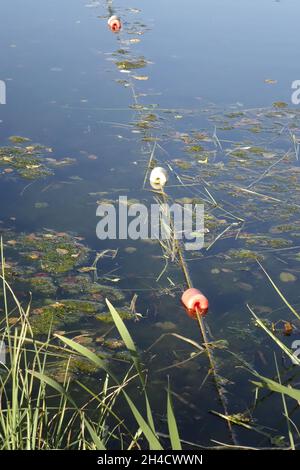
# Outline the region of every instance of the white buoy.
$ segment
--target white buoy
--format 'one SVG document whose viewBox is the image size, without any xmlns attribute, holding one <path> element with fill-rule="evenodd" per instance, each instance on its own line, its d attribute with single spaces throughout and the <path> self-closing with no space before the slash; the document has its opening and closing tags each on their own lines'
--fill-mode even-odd
<svg viewBox="0 0 300 470">
<path fill-rule="evenodd" d="M 168 174 L 166 170 L 164 168 L 160 167 L 156 167 L 151 171 L 150 178 L 150 183 L 153 189 L 162 189 L 166 184 L 168 180 Z"/>
<path fill-rule="evenodd" d="M 110 17 L 109 18 L 107 24 L 108 22 L 108 25 L 113 21 L 117 20 L 119 18 L 115 15 L 114 15 Z"/>
</svg>

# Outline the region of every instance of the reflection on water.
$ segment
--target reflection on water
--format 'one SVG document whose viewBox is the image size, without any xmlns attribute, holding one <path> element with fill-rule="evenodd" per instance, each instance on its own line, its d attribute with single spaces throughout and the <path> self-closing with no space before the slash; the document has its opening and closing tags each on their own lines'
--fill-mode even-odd
<svg viewBox="0 0 300 470">
<path fill-rule="evenodd" d="M 198 355 L 192 346 L 173 333 L 201 342 L 200 332 L 181 306 L 179 300 L 186 285 L 182 269 L 162 244 L 142 241 L 99 241 L 96 237 L 96 208 L 100 203 L 117 201 L 120 195 L 127 195 L 130 204 L 137 201 L 151 205 L 156 197 L 148 183 L 149 168 L 155 165 L 166 167 L 171 177 L 165 190 L 170 201 L 205 204 L 205 248 L 200 252 L 185 253 L 185 257 L 194 285 L 205 292 L 211 305 L 207 322 L 229 411 L 253 429 L 238 429 L 239 442 L 264 447 L 281 442 L 279 436 L 286 435 L 286 423 L 282 417 L 280 398 L 261 393 L 255 402 L 248 366 L 269 377 L 275 376 L 274 345 L 252 316 L 251 308 L 288 347 L 298 335 L 299 322 L 281 301 L 262 268 L 266 270 L 297 309 L 300 252 L 299 197 L 299 144 L 300 108 L 290 105 L 291 84 L 298 76 L 294 60 L 297 2 L 267 2 L 255 6 L 249 0 L 240 5 L 232 1 L 178 2 L 143 2 L 135 9 L 125 1 L 101 2 L 44 2 L 43 7 L 32 0 L 25 3 L 15 0 L 3 2 L 4 27 L 1 32 L 2 61 L 0 78 L 7 82 L 7 104 L 1 108 L 1 219 L 10 278 L 22 299 L 26 299 L 28 290 L 33 292 L 33 325 L 37 335 L 50 329 L 68 332 L 79 342 L 104 353 L 123 368 L 127 361 L 124 345 L 115 337 L 103 301 L 108 296 L 125 318 L 147 365 L 154 408 L 165 432 L 164 404 L 160 397 L 169 375 L 174 395 L 175 408 L 183 440 L 211 446 L 211 439 L 228 443 L 228 430 L 223 420 L 209 411 L 223 412 L 204 355 Z M 107 27 L 107 16 L 118 14 L 124 23 L 120 34 L 112 34 Z M 84 371 L 96 378 L 98 372 L 74 363 L 74 374 Z M 285 359 L 281 366 L 284 381 L 289 377 L 291 364 Z M 58 378 L 66 364 L 58 362 L 51 373 Z M 291 408 L 291 418 L 297 422 L 299 410 Z M 270 21 L 279 34 L 270 37 Z M 268 426 L 272 431 L 262 431 L 258 424 Z M 283 17 L 290 26 L 282 30 Z M 252 26 L 244 28 L 245 16 Z M 288 322 L 293 335 L 287 337 Z"/>
</svg>

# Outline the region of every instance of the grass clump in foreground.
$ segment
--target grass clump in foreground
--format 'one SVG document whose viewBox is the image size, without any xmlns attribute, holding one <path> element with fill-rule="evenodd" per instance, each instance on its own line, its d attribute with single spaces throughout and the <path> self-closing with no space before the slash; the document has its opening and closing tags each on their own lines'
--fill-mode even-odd
<svg viewBox="0 0 300 470">
<path fill-rule="evenodd" d="M 166 411 L 168 434 L 160 434 L 156 429 L 142 365 L 136 347 L 122 318 L 109 301 L 106 301 L 109 313 L 129 354 L 131 364 L 121 380 L 116 377 L 106 357 L 91 350 L 85 346 L 60 334 L 49 335 L 45 341 L 35 339 L 31 323 L 31 304 L 24 308 L 18 300 L 5 277 L 3 249 L 1 244 L 1 272 L 3 296 L 4 319 L 0 323 L 0 340 L 6 344 L 7 350 L 6 364 L 0 364 L 0 450 L 44 450 L 59 449 L 82 450 L 101 450 L 118 448 L 122 450 L 143 449 L 159 450 L 168 449 L 180 450 L 182 446 L 174 413 L 170 388 L 168 387 L 166 399 Z M 300 403 L 300 390 L 284 384 L 275 357 L 276 377 L 271 379 L 262 376 L 245 363 L 249 373 L 255 376 L 253 383 L 257 390 L 264 388 L 281 396 L 283 411 L 282 415 L 286 422 L 289 445 L 283 445 L 287 449 L 296 449 L 295 435 L 299 435 L 299 430 L 289 416 L 287 398 Z M 235 426 L 257 432 L 270 441 L 274 449 L 281 445 L 260 427 L 256 427 L 241 414 L 225 416 L 215 412 L 218 417 L 231 422 Z M 292 353 L 257 316 L 249 306 L 249 308 L 257 323 L 283 352 L 299 365 L 300 361 Z M 87 380 L 83 381 L 74 372 L 78 367 L 78 363 L 83 364 L 87 375 L 102 371 L 102 383 L 97 379 L 97 391 L 92 390 Z M 134 384 L 135 389 L 140 389 L 139 406 L 131 397 L 127 389 Z M 267 274 L 274 288 L 298 320 L 299 316 Z M 198 356 L 204 349 L 196 343 L 182 337 L 180 338 L 198 347 Z M 59 382 L 52 370 L 62 364 L 60 371 Z M 219 443 L 216 449 L 237 447 Z M 12 325 L 10 321 L 11 315 L 19 320 Z M 140 387 L 135 387 L 138 380 Z"/>
<path fill-rule="evenodd" d="M 132 366 L 120 382 L 110 370 L 104 358 L 72 340 L 59 335 L 51 338 L 50 333 L 45 342 L 36 340 L 30 324 L 30 304 L 25 308 L 21 305 L 5 277 L 3 247 L 1 243 L 1 256 L 4 318 L 0 323 L 0 340 L 7 346 L 6 364 L 0 364 L 0 450 L 43 450 L 60 449 L 83 450 L 105 450 L 111 446 L 125 450 L 147 448 L 155 450 L 162 450 L 163 446 L 156 432 L 151 407 L 147 394 L 142 366 L 134 343 L 122 319 L 112 305 L 107 301 L 110 314 L 132 358 Z M 74 391 L 69 372 L 74 362 L 85 360 L 94 370 L 103 370 L 103 382 L 100 390 L 95 393 L 84 383 L 79 380 L 74 381 L 77 387 L 86 395 L 86 402 L 78 404 L 73 397 Z M 172 405 L 170 390 L 168 388 L 166 410 L 170 438 L 166 439 L 167 448 L 182 449 Z M 134 380 L 139 380 L 145 401 L 146 417 L 144 417 L 126 391 L 127 386 Z M 49 366 L 59 359 L 64 360 L 66 365 L 62 382 L 55 381 L 49 373 Z M 133 415 L 135 425 L 128 427 L 124 418 L 118 414 L 120 407 L 115 412 L 117 399 L 126 403 L 125 413 Z M 12 326 L 10 320 L 12 312 L 14 317 L 18 317 L 18 321 Z"/>
</svg>

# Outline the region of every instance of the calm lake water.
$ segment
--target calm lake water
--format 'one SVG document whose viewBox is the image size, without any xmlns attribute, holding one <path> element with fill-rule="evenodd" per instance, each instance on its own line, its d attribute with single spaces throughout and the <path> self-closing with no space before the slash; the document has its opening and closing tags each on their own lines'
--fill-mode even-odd
<svg viewBox="0 0 300 470">
<path fill-rule="evenodd" d="M 246 370 L 244 361 L 269 378 L 276 377 L 274 350 L 285 381 L 292 375 L 297 386 L 297 371 L 253 319 L 247 305 L 290 347 L 300 337 L 299 322 L 281 300 L 256 260 L 257 258 L 295 308 L 299 304 L 300 248 L 298 138 L 300 134 L 300 107 L 291 102 L 293 80 L 300 79 L 298 27 L 300 7 L 298 0 L 213 0 L 113 1 L 113 10 L 122 18 L 124 26 L 120 34 L 112 34 L 107 27 L 108 2 L 75 0 L 1 0 L 0 79 L 6 82 L 6 105 L 0 105 L 0 147 L 16 145 L 22 147 L 38 143 L 53 150 L 41 152 L 55 174 L 41 178 L 24 179 L 9 162 L 1 160 L 1 222 L 5 242 L 26 233 L 67 232 L 82 238 L 81 242 L 91 249 L 90 258 L 83 266 L 91 265 L 97 253 L 107 249 L 118 250 L 116 257 L 106 257 L 97 264 L 99 282 L 115 288 L 125 296 L 115 307 L 127 306 L 136 293 L 138 320 L 129 321 L 128 325 L 149 371 L 149 381 L 155 417 L 162 433 L 166 433 L 166 399 L 162 400 L 169 375 L 181 437 L 192 447 L 192 443 L 209 446 L 215 441 L 231 443 L 226 423 L 210 411 L 223 413 L 205 356 L 193 357 L 195 348 L 171 334 L 177 334 L 201 343 L 201 336 L 196 323 L 187 316 L 180 303 L 181 294 L 186 287 L 181 267 L 169 259 L 158 242 L 128 241 L 99 241 L 96 236 L 96 206 L 105 200 L 114 201 L 121 195 L 148 205 L 156 201 L 148 183 L 142 188 L 153 147 L 157 164 L 169 168 L 170 180 L 166 192 L 172 201 L 205 203 L 206 245 L 201 252 L 186 252 L 185 256 L 194 285 L 211 300 L 207 324 L 212 341 L 220 341 L 214 348 L 230 414 L 241 414 L 252 429 L 235 428 L 239 444 L 267 447 L 288 442 L 281 398 L 262 391 L 256 400 L 250 371 Z M 58 326 L 74 336 L 83 332 L 95 338 L 104 334 L 112 326 L 83 315 L 79 322 Z M 35 307 L 64 298 L 59 277 L 54 281 L 59 288 L 51 295 L 32 292 Z M 14 251 L 11 243 L 5 246 L 10 259 L 22 266 L 21 248 Z M 299 409 L 289 402 L 290 417 L 299 424 Z M 10 136 L 25 136 L 31 142 L 11 143 Z M 56 165 L 51 159 L 75 159 L 67 165 Z M 283 335 L 288 322 L 292 324 L 292 336 Z M 66 274 L 73 279 L 79 273 L 76 267 Z M 121 373 L 129 366 L 126 362 L 119 365 Z M 150 346 L 164 334 L 168 334 L 149 350 Z M 40 264 L 32 275 L 44 269 Z M 97 386 L 97 375 L 90 378 Z"/>
</svg>

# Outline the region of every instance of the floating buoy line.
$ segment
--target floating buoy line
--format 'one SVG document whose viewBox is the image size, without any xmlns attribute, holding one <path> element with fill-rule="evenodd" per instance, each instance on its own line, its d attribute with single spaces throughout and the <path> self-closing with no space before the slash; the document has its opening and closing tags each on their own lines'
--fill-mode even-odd
<svg viewBox="0 0 300 470">
<path fill-rule="evenodd" d="M 108 21 L 107 22 L 108 26 L 112 32 L 116 33 L 120 32 L 122 28 L 122 24 L 121 20 L 114 12 L 112 4 L 112 0 L 108 0 L 107 2 L 107 6 L 109 15 Z"/>
<path fill-rule="evenodd" d="M 121 30 L 122 26 L 121 21 L 116 15 L 112 15 L 108 20 L 108 25 L 111 31 L 114 32 L 118 32 Z"/>
<path fill-rule="evenodd" d="M 182 243 L 174 237 L 173 241 L 174 247 L 174 251 L 172 259 L 173 263 L 177 261 L 182 271 L 187 289 L 183 293 L 181 299 L 182 304 L 190 318 L 197 321 L 210 367 L 209 374 L 213 375 L 213 380 L 220 403 L 223 409 L 231 440 L 234 445 L 238 445 L 234 430 L 233 430 L 227 406 L 227 400 L 225 396 L 225 391 L 222 385 L 222 377 L 219 375 L 216 361 L 213 350 L 213 339 L 209 338 L 210 334 L 205 319 L 209 306 L 208 300 L 202 292 L 194 287 L 186 260 Z M 168 172 L 163 166 L 156 166 L 152 168 L 153 161 L 158 161 L 155 157 L 155 152 L 158 144 L 155 137 L 150 134 L 154 143 L 153 148 L 147 141 L 148 151 L 150 158 L 146 170 L 142 189 L 145 191 L 149 173 L 150 171 L 149 181 L 150 185 L 162 204 L 166 204 L 171 199 L 167 194 L 165 188 L 169 179 Z M 115 15 L 112 6 L 112 0 L 107 0 L 109 17 L 108 24 L 111 30 L 118 33 L 117 38 L 121 43 L 124 42 L 122 36 L 122 24 L 120 18 Z M 139 104 L 138 97 L 132 79 L 128 73 L 130 80 L 129 81 L 137 114 L 141 113 L 142 105 Z M 233 218 L 237 226 L 245 221 L 223 208 L 218 207 L 225 213 Z M 185 186 L 183 183 L 168 161 L 166 164 L 174 174 L 181 186 Z M 205 187 L 206 193 L 210 198 L 212 204 L 216 203 Z M 195 193 L 190 186 L 189 190 Z M 110 27 L 114 24 L 114 28 Z"/>
<path fill-rule="evenodd" d="M 211 373 L 221 405 L 222 406 L 231 438 L 234 445 L 238 445 L 236 437 L 231 424 L 230 417 L 227 406 L 227 400 L 225 396 L 225 392 L 222 386 L 222 379 L 218 372 L 217 363 L 214 356 L 213 347 L 213 341 L 209 337 L 208 329 L 206 325 L 204 317 L 207 313 L 209 305 L 209 302 L 202 292 L 194 287 L 184 253 L 184 248 L 179 240 L 174 240 L 176 245 L 176 249 L 179 265 L 181 268 L 186 282 L 187 290 L 182 295 L 181 300 L 189 316 L 197 320 L 206 353 L 210 367 L 209 373 Z M 161 196 L 165 204 L 167 200 L 167 195 L 162 187 Z"/>
</svg>

